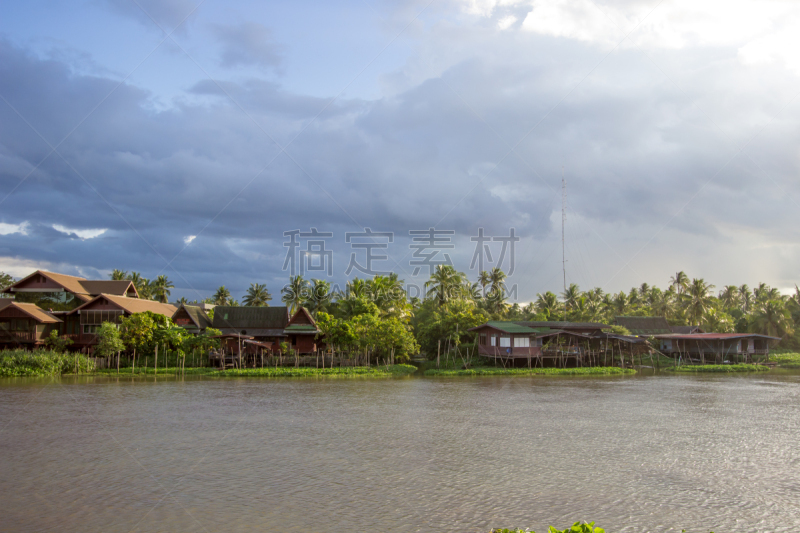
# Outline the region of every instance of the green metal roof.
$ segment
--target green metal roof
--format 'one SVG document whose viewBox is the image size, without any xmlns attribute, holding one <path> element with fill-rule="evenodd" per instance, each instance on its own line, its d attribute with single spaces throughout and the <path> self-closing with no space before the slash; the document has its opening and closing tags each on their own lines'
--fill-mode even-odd
<svg viewBox="0 0 800 533">
<path fill-rule="evenodd" d="M 229 328 L 242 329 L 251 329 L 255 328 L 270 329 L 281 329 L 285 327 L 289 319 L 287 307 L 265 307 L 227 306 L 216 306 L 214 309 L 213 327 L 219 329 Z"/>
<path fill-rule="evenodd" d="M 664 317 L 623 316 L 616 316 L 615 323 L 628 329 L 632 335 L 642 335 L 647 336 L 661 334 L 670 334 L 672 331 L 667 321 Z"/>
<path fill-rule="evenodd" d="M 541 330 L 549 328 L 532 328 L 520 325 L 510 321 L 490 321 L 486 324 L 505 333 L 518 334 L 532 334 L 543 333 Z"/>
<path fill-rule="evenodd" d="M 312 325 L 308 324 L 293 324 L 285 327 L 284 330 L 286 332 L 316 332 L 318 331 L 316 327 Z"/>
</svg>

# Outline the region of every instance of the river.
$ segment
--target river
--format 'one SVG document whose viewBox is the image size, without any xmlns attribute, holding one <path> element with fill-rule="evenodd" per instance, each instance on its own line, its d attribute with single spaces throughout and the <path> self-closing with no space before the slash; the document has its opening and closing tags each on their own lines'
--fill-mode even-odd
<svg viewBox="0 0 800 533">
<path fill-rule="evenodd" d="M 800 374 L 769 374 L 737 376 L 667 376 L 603 378 L 480 378 L 330 379 L 320 380 L 201 378 L 81 378 L 0 380 L 0 529 L 6 531 L 111 532 L 161 531 L 202 532 L 488 532 L 491 527 L 530 527 L 541 533 L 551 524 L 563 527 L 577 519 L 595 520 L 609 532 L 787 532 L 800 530 L 800 431 Z"/>
</svg>

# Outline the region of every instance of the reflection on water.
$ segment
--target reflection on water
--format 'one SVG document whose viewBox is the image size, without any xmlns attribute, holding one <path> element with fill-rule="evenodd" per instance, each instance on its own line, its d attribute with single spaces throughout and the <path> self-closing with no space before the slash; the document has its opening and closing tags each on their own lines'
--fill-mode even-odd
<svg viewBox="0 0 800 533">
<path fill-rule="evenodd" d="M 492 526 L 521 526 L 543 531 L 547 524 L 563 525 L 578 519 L 593 519 L 610 532 L 680 531 L 709 532 L 797 531 L 800 520 L 795 507 L 800 499 L 800 448 L 797 444 L 800 378 L 797 374 L 741 377 L 529 378 L 359 380 L 153 379 L 131 381 L 99 378 L 0 381 L 0 522 L 4 531 L 282 531 L 312 532 L 389 531 L 485 532 Z"/>
</svg>

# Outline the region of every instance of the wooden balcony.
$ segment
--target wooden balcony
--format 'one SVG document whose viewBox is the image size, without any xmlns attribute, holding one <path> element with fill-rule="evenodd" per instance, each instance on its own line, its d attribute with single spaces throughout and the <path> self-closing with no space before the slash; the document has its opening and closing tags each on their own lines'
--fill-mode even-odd
<svg viewBox="0 0 800 533">
<path fill-rule="evenodd" d="M 0 342 L 7 343 L 30 343 L 35 342 L 38 340 L 42 340 L 41 335 L 37 335 L 35 331 L 18 331 L 0 330 Z"/>
</svg>

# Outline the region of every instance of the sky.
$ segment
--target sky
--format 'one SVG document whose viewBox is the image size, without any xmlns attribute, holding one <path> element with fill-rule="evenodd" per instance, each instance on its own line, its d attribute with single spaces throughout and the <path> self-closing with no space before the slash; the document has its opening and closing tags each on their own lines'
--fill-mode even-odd
<svg viewBox="0 0 800 533">
<path fill-rule="evenodd" d="M 763 283 L 793 291 L 800 257 L 800 3 L 783 1 L 641 0 L 441 0 L 322 2 L 275 2 L 174 0 L 0 1 L 0 270 L 19 277 L 39 269 L 103 279 L 114 269 L 168 276 L 175 286 L 171 298 L 203 299 L 223 284 L 239 299 L 251 283 L 266 283 L 276 300 L 292 272 L 338 284 L 367 273 L 395 272 L 410 285 L 422 286 L 434 264 L 450 262 L 474 281 L 481 266 L 508 271 L 513 300 L 528 302 L 541 292 L 562 290 L 564 265 L 567 283 L 614 292 L 645 283 L 664 287 L 678 270 L 721 286 Z"/>
</svg>

